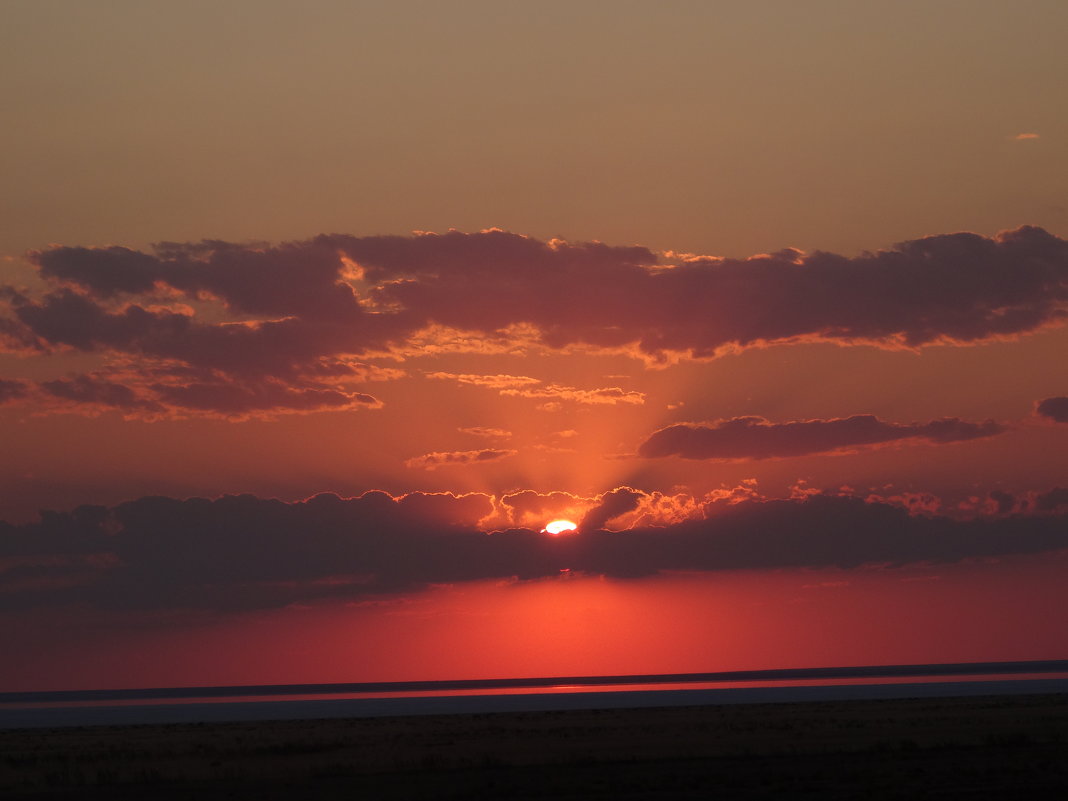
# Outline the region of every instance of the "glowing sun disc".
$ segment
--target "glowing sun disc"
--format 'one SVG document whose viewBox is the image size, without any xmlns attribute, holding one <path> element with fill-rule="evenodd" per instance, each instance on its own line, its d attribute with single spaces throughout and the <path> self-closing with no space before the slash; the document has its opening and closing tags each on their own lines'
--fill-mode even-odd
<svg viewBox="0 0 1068 801">
<path fill-rule="evenodd" d="M 577 530 L 577 524 L 571 521 L 562 519 L 558 519 L 547 524 L 543 530 L 546 533 L 556 535 L 566 532 Z"/>
</svg>

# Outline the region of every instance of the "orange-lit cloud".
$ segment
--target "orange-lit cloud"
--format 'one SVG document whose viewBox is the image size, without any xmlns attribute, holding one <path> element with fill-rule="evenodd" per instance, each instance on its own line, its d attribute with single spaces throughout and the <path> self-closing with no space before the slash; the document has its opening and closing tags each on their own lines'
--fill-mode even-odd
<svg viewBox="0 0 1068 801">
<path fill-rule="evenodd" d="M 540 493 L 533 490 L 523 490 L 501 496 L 500 503 L 510 524 L 531 527 L 537 527 L 544 518 L 579 517 L 584 511 L 597 502 L 596 498 L 585 497 L 562 491 L 555 491 L 547 493 Z"/>
<path fill-rule="evenodd" d="M 534 386 L 542 382 L 538 379 L 526 376 L 458 374 L 439 371 L 427 373 L 427 378 L 454 381 L 458 383 L 497 389 L 502 396 L 527 398 L 544 400 L 553 405 L 550 410 L 559 408 L 558 401 L 567 401 L 588 405 L 610 405 L 623 404 L 642 405 L 646 399 L 644 393 L 624 390 L 618 387 L 597 388 L 588 390 L 554 384 L 543 386 Z"/>
<path fill-rule="evenodd" d="M 486 427 L 472 427 L 468 428 L 459 428 L 458 431 L 475 436 L 491 439 L 506 439 L 512 437 L 512 432 L 502 429 Z"/>
<path fill-rule="evenodd" d="M 500 395 L 547 400 L 551 402 L 565 400 L 588 405 L 610 405 L 623 404 L 642 405 L 645 400 L 644 392 L 628 391 L 615 387 L 586 390 L 552 384 L 547 386 L 518 389 L 502 389 Z"/>
<path fill-rule="evenodd" d="M 708 492 L 705 496 L 705 500 L 709 508 L 713 507 L 718 504 L 730 505 L 746 501 L 759 500 L 763 498 L 758 490 L 758 482 L 754 479 L 743 479 L 741 483 L 733 487 L 722 487 Z"/>
<path fill-rule="evenodd" d="M 456 381 L 458 383 L 499 389 L 519 387 L 540 383 L 539 379 L 524 376 L 502 375 L 490 375 L 456 374 L 441 371 L 427 373 L 427 377 L 433 379 Z"/>
<path fill-rule="evenodd" d="M 1013 137 L 1014 140 L 1019 141 L 1036 140 L 1040 138 L 1040 135 L 1032 132 L 1033 133 L 1019 133 Z"/>
<path fill-rule="evenodd" d="M 646 458 L 676 456 L 691 459 L 737 460 L 779 458 L 852 450 L 908 440 L 918 440 L 941 444 L 994 436 L 1008 430 L 1005 426 L 995 422 L 973 423 L 951 418 L 922 423 L 904 424 L 885 422 L 871 415 L 857 415 L 847 418 L 780 423 L 772 423 L 760 417 L 740 417 L 709 424 L 675 424 L 656 431 L 639 446 L 638 454 Z"/>
<path fill-rule="evenodd" d="M 479 450 L 444 452 L 433 452 L 409 459 L 405 461 L 406 467 L 433 470 L 442 467 L 495 461 L 515 455 L 519 451 L 507 449 L 484 449 Z"/>
</svg>

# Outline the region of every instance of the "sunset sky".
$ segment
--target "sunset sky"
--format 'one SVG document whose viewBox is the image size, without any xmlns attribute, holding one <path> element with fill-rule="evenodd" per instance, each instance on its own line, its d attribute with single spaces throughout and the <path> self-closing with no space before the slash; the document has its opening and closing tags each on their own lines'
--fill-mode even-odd
<svg viewBox="0 0 1068 801">
<path fill-rule="evenodd" d="M 0 630 L 11 658 L 0 661 L 0 690 L 672 672 L 835 665 L 1068 658 L 1068 325 L 1068 106 L 1063 101 L 1068 5 L 1057 0 L 587 2 L 55 1 L 0 3 L 0 521 Z M 542 530 L 559 517 L 579 527 L 555 537 Z"/>
</svg>

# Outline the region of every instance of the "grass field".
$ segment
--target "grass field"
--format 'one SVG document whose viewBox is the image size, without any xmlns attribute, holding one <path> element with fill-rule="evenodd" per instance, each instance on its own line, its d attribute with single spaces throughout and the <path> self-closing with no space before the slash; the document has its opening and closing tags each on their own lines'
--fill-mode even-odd
<svg viewBox="0 0 1068 801">
<path fill-rule="evenodd" d="M 0 798 L 393 799 L 454 798 L 578 799 L 741 798 L 999 799 L 1068 798 L 1068 695 L 986 697 L 480 714 L 326 720 L 0 730 Z"/>
</svg>

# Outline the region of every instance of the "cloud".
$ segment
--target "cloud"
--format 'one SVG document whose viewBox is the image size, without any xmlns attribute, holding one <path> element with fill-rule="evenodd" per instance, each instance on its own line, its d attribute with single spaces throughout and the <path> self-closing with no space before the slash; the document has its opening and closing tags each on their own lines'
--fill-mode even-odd
<svg viewBox="0 0 1068 801">
<path fill-rule="evenodd" d="M 224 380 L 167 385 L 157 384 L 153 386 L 159 397 L 174 409 L 211 413 L 228 418 L 244 418 L 266 413 L 271 415 L 290 412 L 338 411 L 381 407 L 382 403 L 373 396 L 358 392 L 345 392 L 337 388 L 291 386 L 276 380 L 266 379 L 255 383 L 242 383 Z"/>
<path fill-rule="evenodd" d="M 284 414 L 381 408 L 382 403 L 372 395 L 343 389 L 332 384 L 310 381 L 295 385 L 275 379 L 239 380 L 218 373 L 179 370 L 160 370 L 159 375 L 166 380 L 140 384 L 135 388 L 109 379 L 99 374 L 87 374 L 36 383 L 21 382 L 22 391 L 12 396 L 13 400 L 34 398 L 30 388 L 35 386 L 38 391 L 37 400 L 53 401 L 53 408 L 88 414 L 96 414 L 107 409 L 121 410 L 127 417 L 139 417 L 147 420 L 194 415 L 240 420 L 254 418 L 272 418 Z"/>
<path fill-rule="evenodd" d="M 1068 292 L 1068 243 L 1038 227 L 1027 226 L 989 238 L 970 233 L 944 234 L 903 242 L 890 249 L 846 257 L 819 251 L 807 254 L 791 250 L 739 260 L 692 256 L 664 265 L 647 248 L 537 240 L 501 231 L 386 237 L 327 236 L 273 247 L 214 242 L 158 246 L 154 255 L 120 248 L 58 248 L 33 254 L 44 278 L 73 285 L 100 301 L 132 295 L 220 299 L 228 311 L 257 315 L 261 321 L 298 321 L 304 342 L 317 330 L 346 333 L 332 350 L 319 338 L 320 355 L 399 343 L 432 325 L 490 335 L 526 324 L 547 347 L 578 345 L 633 347 L 647 354 L 670 352 L 705 357 L 730 348 L 803 339 L 909 347 L 946 341 L 971 342 L 1026 332 L 1063 319 Z M 18 315 L 37 335 L 62 342 L 63 331 L 30 313 Z M 369 287 L 362 298 L 346 278 L 345 258 L 357 263 Z M 106 331 L 80 331 L 81 339 L 107 340 Z M 94 328 L 116 324 L 97 318 Z"/>
<path fill-rule="evenodd" d="M 1023 141 L 1036 140 L 1040 138 L 1040 135 L 1036 133 L 1019 133 L 1012 138 L 1017 141 Z"/>
<path fill-rule="evenodd" d="M 124 375 L 125 389 L 113 384 L 106 393 L 99 378 L 85 377 L 41 385 L 48 394 L 93 408 L 101 405 L 152 410 L 158 417 L 169 411 L 200 412 L 229 416 L 337 409 L 373 408 L 382 405 L 370 395 L 354 391 L 350 385 L 399 378 L 403 371 L 352 360 L 341 354 L 323 356 L 319 340 L 328 338 L 335 327 L 307 325 L 292 319 L 259 323 L 201 324 L 188 311 L 129 304 L 112 311 L 89 298 L 63 288 L 35 301 L 16 295 L 13 307 L 16 317 L 49 347 L 64 346 L 87 352 L 102 352 Z"/>
<path fill-rule="evenodd" d="M 445 372 L 432 372 L 426 374 L 429 379 L 450 380 L 463 384 L 501 389 L 531 385 L 540 383 L 539 379 L 524 376 L 500 375 L 457 374 Z"/>
<path fill-rule="evenodd" d="M 537 283 L 539 278 L 552 278 L 559 270 L 590 271 L 615 268 L 620 265 L 653 266 L 658 259 L 650 250 L 639 246 L 611 246 L 598 242 L 571 243 L 556 239 L 547 242 L 497 229 L 490 229 L 470 234 L 452 230 L 444 234 L 422 233 L 413 237 L 391 236 L 358 237 L 335 235 L 319 238 L 338 248 L 361 266 L 370 280 L 379 282 L 404 277 L 438 276 L 449 274 L 490 280 L 503 272 L 505 278 L 518 278 L 522 284 Z"/>
<path fill-rule="evenodd" d="M 540 493 L 533 490 L 524 490 L 504 495 L 500 500 L 500 505 L 506 509 L 509 520 L 512 524 L 530 526 L 540 529 L 548 518 L 578 516 L 578 511 L 586 509 L 597 502 L 597 498 L 588 498 L 567 492 L 557 491 L 546 493 Z"/>
<path fill-rule="evenodd" d="M 479 450 L 444 452 L 432 452 L 406 460 L 405 465 L 410 468 L 417 468 L 432 470 L 445 466 L 476 464 L 499 460 L 518 454 L 517 450 L 495 449 L 484 449 Z"/>
<path fill-rule="evenodd" d="M 580 530 L 594 530 L 604 528 L 607 523 L 615 518 L 633 511 L 638 508 L 639 504 L 645 493 L 628 487 L 620 487 L 600 496 L 598 505 L 587 511 L 580 524 Z"/>
<path fill-rule="evenodd" d="M 1035 411 L 1038 415 L 1059 423 L 1068 423 L 1068 397 L 1059 396 L 1045 399 L 1038 403 L 1035 408 Z"/>
<path fill-rule="evenodd" d="M 17 380 L 8 380 L 0 379 L 0 403 L 4 403 L 11 401 L 20 400 L 28 396 L 30 386 L 28 382 Z"/>
<path fill-rule="evenodd" d="M 585 390 L 553 384 L 547 386 L 518 389 L 502 389 L 500 395 L 548 400 L 550 403 L 563 400 L 589 405 L 610 405 L 623 404 L 640 405 L 645 403 L 645 393 L 628 391 L 615 387 Z"/>
<path fill-rule="evenodd" d="M 966 343 L 1019 334 L 1063 320 L 1068 293 L 1068 243 L 1037 227 L 1024 227 L 989 238 L 969 233 L 945 234 L 904 242 L 891 249 L 848 257 L 822 252 L 783 251 L 742 260 L 705 257 L 686 258 L 673 265 L 656 265 L 646 251 L 598 249 L 596 258 L 584 258 L 581 247 L 545 244 L 511 234 L 450 234 L 392 242 L 395 252 L 362 248 L 358 240 L 337 239 L 337 246 L 384 281 L 370 293 L 377 302 L 427 317 L 442 326 L 491 334 L 521 323 L 535 327 L 545 346 L 559 348 L 579 345 L 631 349 L 654 359 L 672 353 L 707 359 L 727 350 L 776 342 L 823 341 L 897 348 L 949 342 Z"/>
<path fill-rule="evenodd" d="M 1035 498 L 1035 507 L 1038 511 L 1049 512 L 1055 511 L 1063 507 L 1068 507 L 1068 488 L 1057 487 L 1043 493 L 1038 494 Z"/>
<path fill-rule="evenodd" d="M 540 379 L 524 376 L 498 375 L 457 374 L 445 372 L 432 372 L 426 374 L 428 378 L 455 381 L 459 383 L 498 389 L 500 395 L 510 397 L 520 397 L 545 400 L 552 404 L 564 400 L 589 405 L 643 404 L 646 396 L 640 392 L 624 390 L 618 387 L 601 388 L 586 390 L 555 384 L 543 386 L 534 386 L 541 383 Z"/>
<path fill-rule="evenodd" d="M 607 532 L 589 524 L 570 537 L 544 537 L 531 527 L 483 531 L 479 522 L 493 511 L 492 499 L 484 494 L 416 493 L 395 497 L 379 491 L 348 499 L 326 494 L 293 503 L 244 495 L 216 499 L 148 497 L 111 507 L 85 506 L 66 513 L 44 512 L 39 521 L 17 526 L 0 523 L 0 602 L 8 609 L 78 605 L 143 609 L 255 609 L 328 598 L 360 598 L 433 584 L 513 577 L 528 579 L 556 576 L 562 570 L 619 577 L 647 576 L 661 571 L 886 566 L 1049 552 L 1068 548 L 1068 517 L 1054 512 L 1068 504 L 1064 490 L 1053 490 L 1046 512 L 960 519 L 910 512 L 896 505 L 849 496 L 816 494 L 794 499 L 751 499 L 707 506 L 705 514 L 670 524 Z M 650 502 L 653 496 L 628 487 L 601 495 L 591 513 L 604 517 Z M 580 498 L 521 492 L 508 497 L 513 509 L 558 511 Z"/>
<path fill-rule="evenodd" d="M 1068 242 L 1036 227 L 1026 226 L 991 237 L 968 233 L 940 234 L 852 257 L 787 250 L 740 260 L 673 254 L 660 258 L 645 248 L 586 242 L 543 241 L 498 230 L 392 237 L 329 235 L 277 245 L 207 242 L 159 244 L 153 249 L 57 247 L 30 254 L 46 285 L 40 292 L 0 287 L 0 340 L 8 350 L 46 355 L 67 350 L 98 354 L 105 367 L 125 365 L 124 385 L 146 397 L 160 369 L 207 371 L 221 384 L 262 385 L 251 394 L 268 398 L 271 381 L 282 381 L 307 400 L 330 389 L 351 395 L 356 387 L 324 387 L 327 377 L 350 366 L 349 381 L 373 380 L 351 368 L 354 360 L 446 351 L 518 353 L 532 349 L 611 349 L 655 363 L 678 358 L 711 358 L 746 347 L 820 341 L 894 348 L 977 343 L 1024 334 L 1065 321 L 1068 310 Z M 644 396 L 615 387 L 584 389 L 540 382 L 527 376 L 430 373 L 430 377 L 489 387 L 556 403 L 642 403 Z"/>
<path fill-rule="evenodd" d="M 39 386 L 47 395 L 70 402 L 83 408 L 96 406 L 131 411 L 141 411 L 156 413 L 163 411 L 163 407 L 153 400 L 142 397 L 128 386 L 90 375 L 80 375 L 73 378 L 40 382 Z"/>
<path fill-rule="evenodd" d="M 352 287 L 342 279 L 344 264 L 327 241 L 314 240 L 273 246 L 259 244 L 245 245 L 216 241 L 158 244 L 151 255 L 121 247 L 94 248 L 60 247 L 30 253 L 31 260 L 37 264 L 43 277 L 79 287 L 102 299 L 124 295 L 147 295 L 162 287 L 194 299 L 210 296 L 221 300 L 230 311 L 274 317 L 295 315 L 345 319 L 360 313 Z"/>
<path fill-rule="evenodd" d="M 468 428 L 461 428 L 457 429 L 459 432 L 490 439 L 506 439 L 512 437 L 512 432 L 498 428 L 484 427 L 472 427 Z"/>
<path fill-rule="evenodd" d="M 882 421 L 871 415 L 857 415 L 847 418 L 780 423 L 772 423 L 761 417 L 739 417 L 708 424 L 687 423 L 671 425 L 655 432 L 639 446 L 638 455 L 647 458 L 678 456 L 691 459 L 736 460 L 780 458 L 852 450 L 906 440 L 919 440 L 940 444 L 994 436 L 1008 429 L 993 421 L 973 423 L 951 418 L 922 423 L 899 424 Z"/>
<path fill-rule="evenodd" d="M 998 514 L 1008 514 L 1015 510 L 1017 504 L 1015 496 L 1002 490 L 994 490 L 989 493 L 990 500 L 995 504 L 995 512 Z"/>
</svg>

